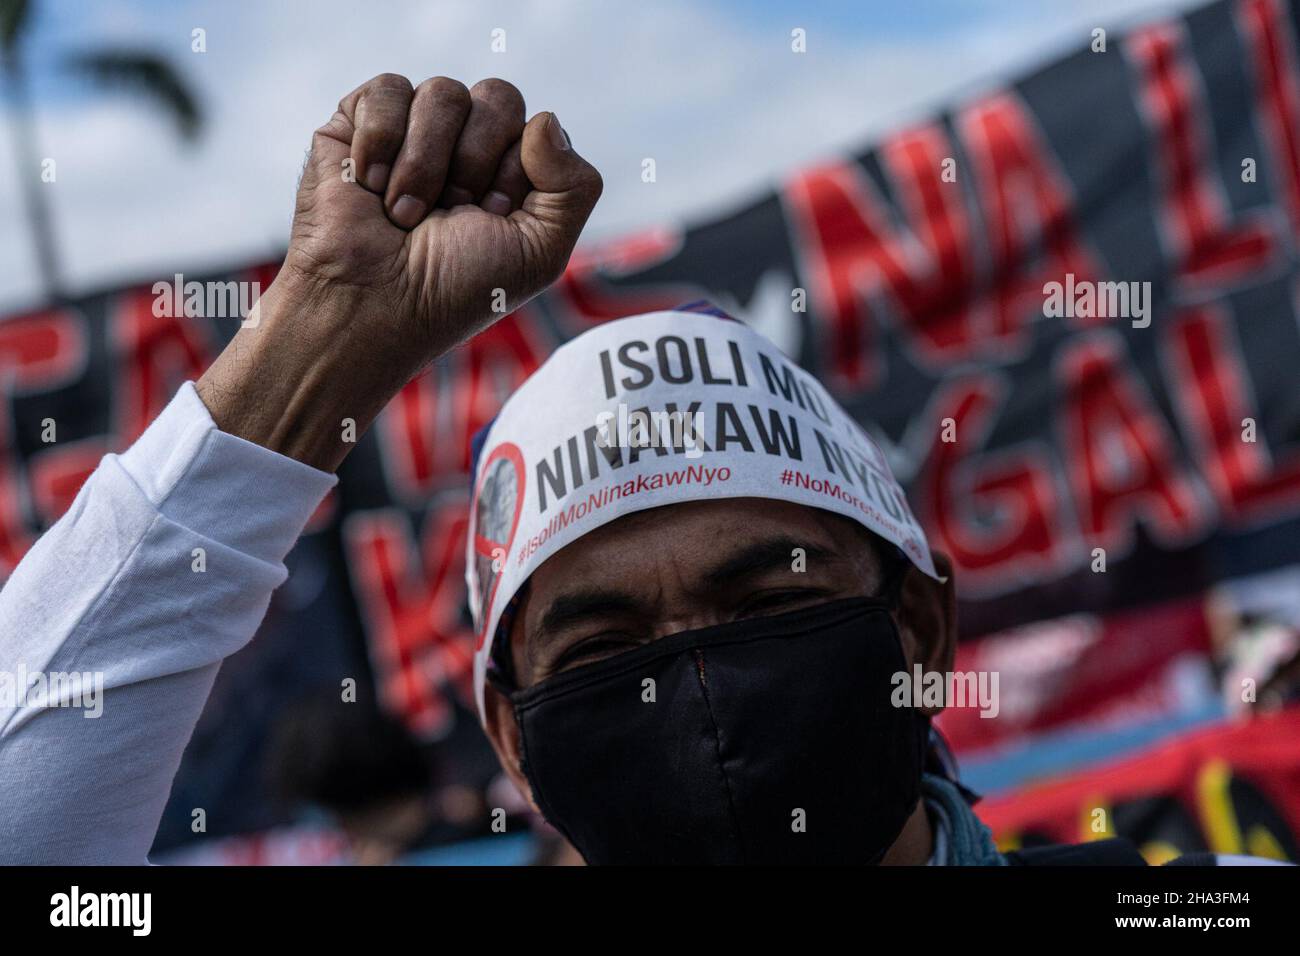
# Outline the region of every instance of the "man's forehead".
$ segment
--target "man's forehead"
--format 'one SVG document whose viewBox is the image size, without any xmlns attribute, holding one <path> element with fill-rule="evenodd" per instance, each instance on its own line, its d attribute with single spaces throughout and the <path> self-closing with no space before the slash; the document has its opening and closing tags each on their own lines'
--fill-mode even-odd
<svg viewBox="0 0 1300 956">
<path fill-rule="evenodd" d="M 577 583 L 617 582 L 629 586 L 664 559 L 704 575 L 709 568 L 725 562 L 728 556 L 761 542 L 860 560 L 875 555 L 874 536 L 852 520 L 824 510 L 786 502 L 755 498 L 687 502 L 628 514 L 572 542 L 540 565 L 528 582 L 529 597 L 544 599 Z"/>
<path fill-rule="evenodd" d="M 627 515 L 568 545 L 541 566 L 521 589 L 506 639 L 511 654 L 524 656 L 538 641 L 545 644 L 546 620 L 553 614 L 569 615 L 573 603 L 590 613 L 590 608 L 651 607 L 660 584 L 656 570 L 668 556 L 677 572 L 690 575 L 692 588 L 702 595 L 721 594 L 727 587 L 793 568 L 796 547 L 813 570 L 806 577 L 811 581 L 827 571 L 840 578 L 849 573 L 867 589 L 876 586 L 883 571 L 878 539 L 859 524 L 835 513 L 786 502 L 752 497 L 705 502 L 682 503 Z"/>
</svg>

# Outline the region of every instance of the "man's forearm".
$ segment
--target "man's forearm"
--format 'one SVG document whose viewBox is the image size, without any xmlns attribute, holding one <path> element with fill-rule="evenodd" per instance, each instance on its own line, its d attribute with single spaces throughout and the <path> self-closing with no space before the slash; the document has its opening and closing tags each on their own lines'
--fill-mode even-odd
<svg viewBox="0 0 1300 956">
<path fill-rule="evenodd" d="M 121 455 L 107 455 L 82 488 L 70 509 L 30 550 L 0 592 L 0 671 L 22 685 L 0 711 L 0 863 L 143 863 L 173 776 L 221 661 L 248 642 L 265 614 L 272 592 L 287 576 L 283 560 L 334 477 L 218 430 L 195 391 L 187 384 L 137 442 Z"/>
<path fill-rule="evenodd" d="M 310 280 L 297 277 L 285 270 L 259 300 L 254 320 L 241 329 L 195 386 L 219 429 L 328 473 L 334 471 L 391 397 L 407 382 L 421 364 L 413 349 L 411 357 L 378 355 L 366 338 L 373 333 L 369 315 L 383 306 L 365 289 L 320 288 Z"/>
</svg>

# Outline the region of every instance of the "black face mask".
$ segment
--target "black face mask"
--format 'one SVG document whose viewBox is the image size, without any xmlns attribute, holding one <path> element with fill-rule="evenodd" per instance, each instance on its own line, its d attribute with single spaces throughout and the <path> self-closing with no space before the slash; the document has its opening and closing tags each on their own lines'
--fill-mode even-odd
<svg viewBox="0 0 1300 956">
<path fill-rule="evenodd" d="M 885 601 L 864 598 L 837 601 L 790 613 L 679 633 L 608 659 L 585 665 L 511 694 L 522 739 L 523 768 L 543 813 L 592 864 L 878 864 L 917 805 L 929 723 L 920 710 L 891 706 L 892 674 L 907 670 L 899 635 Z"/>
</svg>

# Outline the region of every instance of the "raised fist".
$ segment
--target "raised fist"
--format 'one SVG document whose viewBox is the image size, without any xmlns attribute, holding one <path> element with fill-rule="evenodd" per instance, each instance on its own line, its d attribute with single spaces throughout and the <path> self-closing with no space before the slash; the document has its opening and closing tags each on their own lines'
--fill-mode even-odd
<svg viewBox="0 0 1300 956">
<path fill-rule="evenodd" d="M 518 89 L 501 80 L 484 80 L 470 89 L 450 78 L 430 78 L 414 89 L 404 77 L 384 73 L 344 97 L 332 119 L 316 131 L 298 191 L 289 249 L 276 281 L 259 299 L 257 309 L 195 386 L 220 429 L 325 470 L 336 469 L 360 435 L 404 384 L 433 360 L 542 291 L 560 275 L 603 186 L 598 172 L 574 151 L 554 113 L 539 113 L 525 125 L 525 106 Z"/>
<path fill-rule="evenodd" d="M 299 189 L 285 269 L 316 284 L 360 289 L 387 314 L 369 334 L 392 337 L 393 347 L 410 351 L 413 371 L 542 291 L 562 273 L 578 236 L 603 189 L 600 174 L 576 153 L 554 113 L 538 113 L 525 125 L 525 102 L 516 87 L 500 79 L 486 79 L 469 88 L 447 77 L 429 78 L 414 88 L 404 76 L 382 73 L 344 97 L 332 119 L 316 131 Z"/>
</svg>

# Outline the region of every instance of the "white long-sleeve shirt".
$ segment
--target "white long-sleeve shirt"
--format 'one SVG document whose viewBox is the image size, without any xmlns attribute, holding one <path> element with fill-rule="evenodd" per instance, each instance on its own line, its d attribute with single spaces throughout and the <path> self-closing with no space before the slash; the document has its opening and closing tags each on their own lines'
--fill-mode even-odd
<svg viewBox="0 0 1300 956">
<path fill-rule="evenodd" d="M 0 864 L 144 864 L 184 750 L 223 660 L 250 641 L 266 612 L 272 592 L 288 575 L 283 560 L 337 478 L 217 429 L 192 384 L 187 383 L 134 445 L 121 455 L 105 455 L 64 516 L 36 542 L 0 592 Z M 94 683 L 102 679 L 102 695 L 95 697 Z"/>
</svg>

